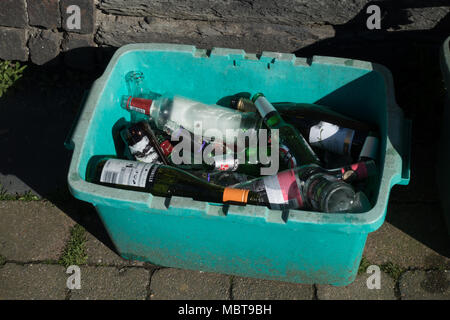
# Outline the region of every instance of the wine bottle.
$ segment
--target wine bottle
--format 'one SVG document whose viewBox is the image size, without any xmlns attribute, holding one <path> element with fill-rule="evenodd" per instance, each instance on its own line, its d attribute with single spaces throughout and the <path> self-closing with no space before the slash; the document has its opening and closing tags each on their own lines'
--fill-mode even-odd
<svg viewBox="0 0 450 320">
<path fill-rule="evenodd" d="M 270 129 L 279 129 L 279 134 L 280 144 L 287 147 L 295 160 L 291 162 L 292 165 L 321 164 L 320 160 L 300 132 L 291 125 L 285 122 L 281 116 L 265 97 L 262 93 L 258 93 L 253 96 L 252 100 L 254 103 L 266 126 Z"/>
<path fill-rule="evenodd" d="M 226 187 L 237 184 L 246 182 L 250 180 L 255 179 L 255 177 L 240 173 L 227 171 L 207 172 L 198 170 L 196 171 L 187 171 L 195 176 L 207 181 L 210 183 Z"/>
<path fill-rule="evenodd" d="M 354 130 L 360 130 L 368 132 L 371 131 L 376 131 L 376 125 L 371 124 L 360 121 L 336 111 L 327 106 L 310 103 L 277 102 L 271 103 L 277 111 L 278 111 L 285 121 L 294 125 L 297 119 L 306 119 L 318 121 L 323 121 L 335 124 L 341 127 L 348 128 Z M 244 112 L 257 112 L 255 104 L 249 99 L 241 97 L 235 97 L 231 102 L 229 106 L 234 109 Z"/>
<path fill-rule="evenodd" d="M 262 205 L 270 205 L 259 194 L 249 190 L 225 187 L 209 183 L 195 176 L 177 168 L 160 164 L 144 163 L 135 161 L 118 159 L 108 156 L 94 156 L 89 161 L 86 171 L 86 180 L 89 182 L 122 189 L 144 192 L 148 192 L 156 196 L 167 197 L 176 196 L 193 198 L 195 200 L 219 203 L 227 203 L 243 205 L 247 204 Z"/>
<path fill-rule="evenodd" d="M 174 122 L 191 132 L 195 132 L 196 127 L 201 123 L 201 133 L 203 137 L 209 138 L 213 137 L 219 140 L 225 141 L 227 130 L 235 130 L 236 133 L 244 133 L 248 136 L 256 135 L 258 130 L 262 124 L 261 119 L 254 113 L 243 113 L 224 107 L 216 105 L 210 105 L 179 96 L 173 96 L 169 94 L 165 94 L 153 99 L 145 99 L 128 96 L 122 96 L 121 107 L 126 109 L 136 111 L 144 114 L 152 118 L 155 123 L 157 128 L 163 130 L 166 124 L 169 120 Z M 215 131 L 220 133 L 221 137 L 215 137 L 212 133 L 211 129 L 215 129 Z"/>
</svg>

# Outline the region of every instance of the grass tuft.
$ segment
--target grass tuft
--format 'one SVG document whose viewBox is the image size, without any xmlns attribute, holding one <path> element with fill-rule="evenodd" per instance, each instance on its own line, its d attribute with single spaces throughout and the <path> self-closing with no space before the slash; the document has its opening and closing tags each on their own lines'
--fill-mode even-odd
<svg viewBox="0 0 450 320">
<path fill-rule="evenodd" d="M 360 265 L 358 271 L 358 275 L 365 273 L 366 273 L 367 269 L 371 264 L 367 259 L 363 256 L 361 260 Z"/>
<path fill-rule="evenodd" d="M 71 265 L 76 265 L 78 266 L 86 264 L 87 260 L 86 245 L 86 233 L 85 229 L 81 226 L 77 224 L 71 230 L 71 234 L 70 238 L 58 263 L 66 268 Z"/>
<path fill-rule="evenodd" d="M 28 66 L 22 65 L 18 62 L 13 62 L 6 60 L 0 60 L 0 97 L 2 97 L 10 87 L 12 87 L 23 75 L 24 70 Z"/>
<path fill-rule="evenodd" d="M 400 276 L 402 275 L 405 270 L 405 269 L 391 262 L 388 262 L 380 266 L 381 271 L 382 271 L 387 274 L 392 278 L 395 280 L 399 280 Z"/>
<path fill-rule="evenodd" d="M 28 191 L 22 194 L 17 194 L 19 193 L 13 194 L 8 194 L 6 190 L 0 185 L 0 201 L 37 201 L 41 200 L 38 196 L 34 195 L 31 191 Z"/>
</svg>

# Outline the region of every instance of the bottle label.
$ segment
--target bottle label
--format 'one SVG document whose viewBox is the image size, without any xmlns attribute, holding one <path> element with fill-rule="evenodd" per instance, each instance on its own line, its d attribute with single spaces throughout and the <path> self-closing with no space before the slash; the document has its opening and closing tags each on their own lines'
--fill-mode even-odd
<svg viewBox="0 0 450 320">
<path fill-rule="evenodd" d="M 339 126 L 326 122 L 321 121 L 318 124 L 311 127 L 309 137 L 309 143 L 313 146 L 336 153 L 342 155 L 350 154 L 351 148 L 352 143 L 355 131 L 347 128 L 340 128 Z"/>
<path fill-rule="evenodd" d="M 150 141 L 148 137 L 144 136 L 140 141 L 133 145 L 130 145 L 129 148 L 131 153 L 136 159 L 136 160 L 148 163 L 153 163 L 157 161 L 159 157 L 155 149 L 151 146 Z"/>
<path fill-rule="evenodd" d="M 101 173 L 100 182 L 144 188 L 146 184 L 147 177 L 153 165 L 154 164 L 138 162 L 116 159 L 109 159 L 105 164 L 103 168 Z"/>
<path fill-rule="evenodd" d="M 286 205 L 290 208 L 299 208 L 303 207 L 303 200 L 300 192 L 299 185 L 295 172 L 292 170 L 288 170 L 282 172 L 277 175 L 269 176 L 263 179 L 264 184 L 266 193 L 271 206 L 271 208 L 275 209 L 281 206 Z"/>
<path fill-rule="evenodd" d="M 264 118 L 267 114 L 276 110 L 273 106 L 267 99 L 266 97 L 262 96 L 261 96 L 256 99 L 255 103 L 254 103 L 261 116 L 261 118 Z"/>
<path fill-rule="evenodd" d="M 215 165 L 215 169 L 219 171 L 236 171 L 239 165 L 238 159 L 233 159 L 235 158 L 231 157 L 215 156 L 217 157 L 213 157 Z"/>
<path fill-rule="evenodd" d="M 172 152 L 173 150 L 173 146 L 170 142 L 169 140 L 166 140 L 161 143 L 160 144 L 161 150 L 163 151 L 164 155 L 168 157 Z"/>
<path fill-rule="evenodd" d="M 365 158 L 376 159 L 378 148 L 379 140 L 377 137 L 371 136 L 367 136 L 360 154 L 359 158 Z"/>
<path fill-rule="evenodd" d="M 148 115 L 150 115 L 150 109 L 152 104 L 152 100 L 148 99 L 136 98 L 130 96 L 128 99 L 127 104 L 127 109 L 131 110 Z"/>
</svg>

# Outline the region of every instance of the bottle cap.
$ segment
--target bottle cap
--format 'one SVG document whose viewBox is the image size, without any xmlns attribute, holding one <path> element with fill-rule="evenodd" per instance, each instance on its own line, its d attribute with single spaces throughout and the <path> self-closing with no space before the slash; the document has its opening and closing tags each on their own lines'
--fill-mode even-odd
<svg viewBox="0 0 450 320">
<path fill-rule="evenodd" d="M 238 189 L 230 188 L 225 188 L 224 190 L 223 197 L 223 201 L 224 203 L 228 202 L 247 203 L 248 196 L 249 192 L 249 190 Z"/>
</svg>

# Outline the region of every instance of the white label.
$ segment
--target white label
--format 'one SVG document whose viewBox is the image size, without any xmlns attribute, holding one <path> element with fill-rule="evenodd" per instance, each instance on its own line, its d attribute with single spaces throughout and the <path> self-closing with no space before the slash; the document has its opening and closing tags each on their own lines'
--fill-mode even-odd
<svg viewBox="0 0 450 320">
<path fill-rule="evenodd" d="M 286 201 L 281 188 L 277 175 L 272 175 L 274 176 L 268 176 L 263 179 L 266 191 L 267 196 L 270 203 L 271 204 L 285 204 L 289 203 Z"/>
<path fill-rule="evenodd" d="M 135 156 L 136 160 L 139 161 L 147 163 L 161 163 L 157 160 L 159 160 L 159 156 L 157 152 L 152 150 L 154 150 L 152 147 L 151 152 L 147 154 L 144 156 Z"/>
<path fill-rule="evenodd" d="M 257 98 L 255 102 L 255 105 L 261 116 L 263 118 L 269 113 L 273 111 L 275 111 L 275 109 L 271 103 L 263 96 L 261 96 Z"/>
<path fill-rule="evenodd" d="M 117 159 L 109 159 L 105 164 L 102 170 L 102 173 L 100 178 L 100 182 L 132 186 L 141 187 L 145 187 L 148 174 L 153 164 L 130 161 Z"/>
<path fill-rule="evenodd" d="M 313 146 L 333 152 L 342 155 L 346 154 L 350 154 L 351 146 L 354 135 L 354 130 L 343 128 L 333 124 L 321 121 L 316 125 L 311 127 L 309 137 L 309 143 Z"/>
<path fill-rule="evenodd" d="M 144 136 L 140 141 L 133 145 L 130 145 L 129 148 L 131 153 L 136 159 L 136 160 L 148 163 L 154 163 L 157 159 L 158 161 L 159 156 L 154 147 L 150 146 L 150 141 L 148 137 Z"/>
<path fill-rule="evenodd" d="M 235 159 L 231 157 L 227 157 L 218 156 L 214 157 L 213 157 L 215 165 L 215 168 L 220 171 L 236 171 L 238 167 L 239 164 L 238 159 Z"/>
<path fill-rule="evenodd" d="M 135 107 L 130 105 L 129 108 L 131 110 L 141 113 L 145 114 L 146 112 L 146 110 L 144 109 Z"/>
<path fill-rule="evenodd" d="M 150 141 L 148 137 L 144 136 L 140 141 L 133 145 L 130 145 L 129 148 L 131 152 L 134 156 L 134 154 L 140 152 L 144 152 L 145 148 L 150 144 Z"/>
</svg>

